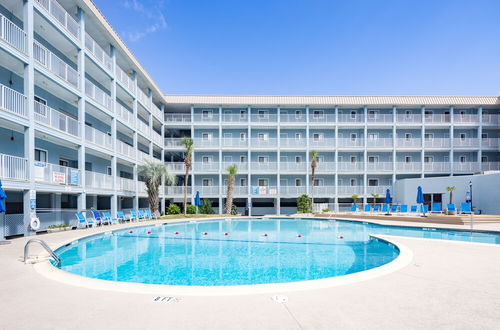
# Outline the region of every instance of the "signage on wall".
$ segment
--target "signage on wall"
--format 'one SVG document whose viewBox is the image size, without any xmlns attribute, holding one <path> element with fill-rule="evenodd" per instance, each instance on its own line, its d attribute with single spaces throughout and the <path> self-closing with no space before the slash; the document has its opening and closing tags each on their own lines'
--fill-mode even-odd
<svg viewBox="0 0 500 330">
<path fill-rule="evenodd" d="M 65 173 L 61 172 L 53 172 L 52 175 L 52 180 L 54 183 L 65 184 L 66 184 L 66 177 Z"/>
<path fill-rule="evenodd" d="M 70 172 L 70 184 L 73 185 L 78 185 L 79 183 L 79 174 L 77 170 L 73 169 L 71 169 Z"/>
<path fill-rule="evenodd" d="M 471 200 L 471 196 L 470 192 L 466 192 L 466 199 L 465 197 L 466 202 L 470 202 Z"/>
<path fill-rule="evenodd" d="M 36 180 L 43 180 L 44 178 L 44 176 L 46 164 L 42 162 L 35 162 L 34 165 L 34 175 Z"/>
</svg>

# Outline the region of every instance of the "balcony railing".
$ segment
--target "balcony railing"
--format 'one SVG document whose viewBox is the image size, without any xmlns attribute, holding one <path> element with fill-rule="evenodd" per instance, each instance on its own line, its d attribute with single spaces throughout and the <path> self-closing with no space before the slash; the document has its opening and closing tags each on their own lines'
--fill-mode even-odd
<svg viewBox="0 0 500 330">
<path fill-rule="evenodd" d="M 422 123 L 422 115 L 420 114 L 397 114 L 396 119 L 398 123 Z"/>
<path fill-rule="evenodd" d="M 195 162 L 193 165 L 194 170 L 198 172 L 218 172 L 219 170 L 219 163 L 217 162 Z"/>
<path fill-rule="evenodd" d="M 86 95 L 96 102 L 104 107 L 109 111 L 113 111 L 112 104 L 112 99 L 108 94 L 98 87 L 91 82 L 90 80 L 86 79 L 85 84 L 85 91 Z"/>
<path fill-rule="evenodd" d="M 479 145 L 479 140 L 476 138 L 467 138 L 463 139 L 459 138 L 455 138 L 453 139 L 454 147 L 478 147 Z"/>
<path fill-rule="evenodd" d="M 147 187 L 145 183 L 146 182 L 140 181 L 136 182 L 138 183 L 138 193 L 143 193 L 143 194 L 147 193 Z"/>
<path fill-rule="evenodd" d="M 123 191 L 134 192 L 136 188 L 135 187 L 135 181 L 131 179 L 125 178 L 119 178 L 118 185 L 119 183 L 119 190 Z"/>
<path fill-rule="evenodd" d="M 100 189 L 109 190 L 113 189 L 113 176 L 102 173 L 99 173 L 90 171 L 86 171 L 85 174 L 85 181 L 86 181 L 85 185 L 87 188 Z"/>
<path fill-rule="evenodd" d="M 419 138 L 412 138 L 408 139 L 404 138 L 398 138 L 396 141 L 396 146 L 402 148 L 421 148 L 422 144 L 422 140 Z"/>
<path fill-rule="evenodd" d="M 137 98 L 148 111 L 150 107 L 149 97 L 146 95 L 147 94 L 140 89 L 137 89 Z"/>
<path fill-rule="evenodd" d="M 222 165 L 222 170 L 224 174 L 225 172 L 223 171 L 233 164 L 237 166 L 238 170 L 238 172 L 248 171 L 248 163 L 246 162 L 223 162 Z"/>
<path fill-rule="evenodd" d="M 199 138 L 195 138 L 194 141 L 194 147 L 197 148 L 218 148 L 219 146 L 219 139 L 217 138 L 211 138 L 207 139 Z"/>
<path fill-rule="evenodd" d="M 473 172 L 478 171 L 479 167 L 477 162 L 457 162 L 453 163 L 453 170 L 456 172 Z"/>
<path fill-rule="evenodd" d="M 449 123 L 451 118 L 449 114 L 425 114 L 424 117 L 424 121 L 427 123 Z"/>
<path fill-rule="evenodd" d="M 280 122 L 283 123 L 300 123 L 304 124 L 305 123 L 307 118 L 305 113 L 300 113 L 302 114 L 280 114 Z"/>
<path fill-rule="evenodd" d="M 24 117 L 28 116 L 27 115 L 27 97 L 24 95 L 4 85 L 0 84 L 0 109 L 2 109 Z"/>
<path fill-rule="evenodd" d="M 387 189 L 391 189 L 391 186 L 381 185 L 383 186 L 367 186 L 366 192 L 368 196 L 372 194 L 379 194 L 380 196 L 384 196 L 386 192 Z"/>
<path fill-rule="evenodd" d="M 158 133 L 156 131 L 152 130 L 152 139 L 154 142 L 155 143 L 160 146 L 163 146 L 163 140 L 162 136 Z"/>
<path fill-rule="evenodd" d="M 482 122 L 485 124 L 496 124 L 500 123 L 500 115 L 498 114 L 482 114 Z"/>
<path fill-rule="evenodd" d="M 325 124 L 330 123 L 334 123 L 335 121 L 335 114 L 309 114 L 309 121 L 312 123 L 323 123 Z M 302 122 L 304 121 L 303 119 Z"/>
<path fill-rule="evenodd" d="M 450 172 L 451 167 L 449 162 L 424 162 L 424 171 L 427 172 Z"/>
<path fill-rule="evenodd" d="M 500 162 L 482 162 L 481 165 L 481 170 L 484 171 L 499 171 L 500 169 Z"/>
<path fill-rule="evenodd" d="M 335 192 L 335 187 L 333 186 L 315 186 L 314 189 L 314 195 L 315 197 L 320 196 L 334 196 Z M 312 192 L 312 188 L 310 185 L 309 190 L 310 195 Z"/>
<path fill-rule="evenodd" d="M 321 162 L 317 162 L 317 166 L 316 171 L 319 172 L 324 172 L 335 171 L 336 165 L 336 163 L 334 162 L 323 162 L 319 161 Z"/>
<path fill-rule="evenodd" d="M 232 113 L 230 114 L 222 114 L 222 122 L 227 123 L 243 123 L 248 122 L 249 118 L 248 114 L 242 114 Z"/>
<path fill-rule="evenodd" d="M 454 114 L 454 119 L 453 117 L 454 123 L 459 123 L 478 124 L 479 122 L 479 116 L 476 114 Z"/>
<path fill-rule="evenodd" d="M 0 154 L 0 178 L 8 180 L 20 180 L 24 181 L 28 180 L 28 163 L 27 159 L 19 157 L 9 155 L 5 154 Z"/>
<path fill-rule="evenodd" d="M 122 68 L 117 65 L 116 66 L 116 73 L 117 81 L 129 92 L 133 94 L 135 94 L 135 85 L 133 80 Z"/>
<path fill-rule="evenodd" d="M 126 107 L 117 102 L 115 102 L 115 106 L 117 117 L 124 123 L 128 125 L 131 129 L 135 129 L 135 118 L 133 112 L 129 111 Z"/>
<path fill-rule="evenodd" d="M 368 148 L 373 147 L 393 148 L 393 139 L 391 138 L 379 138 L 371 139 L 373 138 L 368 138 L 367 141 L 367 146 Z"/>
<path fill-rule="evenodd" d="M 197 186 L 196 189 L 201 193 L 199 194 L 203 196 L 210 195 L 219 195 L 220 191 L 220 187 L 218 186 Z"/>
<path fill-rule="evenodd" d="M 116 143 L 116 151 L 120 154 L 131 158 L 135 158 L 135 148 L 126 143 L 119 140 L 117 140 Z"/>
<path fill-rule="evenodd" d="M 277 121 L 277 115 L 275 114 L 252 114 L 251 117 L 251 122 L 254 123 L 276 123 Z"/>
<path fill-rule="evenodd" d="M 337 187 L 338 193 L 339 195 L 348 196 L 350 196 L 354 194 L 361 195 L 362 195 L 364 191 L 362 186 L 339 186 Z"/>
<path fill-rule="evenodd" d="M 275 162 L 251 162 L 250 167 L 250 171 L 275 171 L 277 170 L 277 163 Z"/>
<path fill-rule="evenodd" d="M 59 185 L 66 185 L 79 186 L 81 185 L 80 178 L 80 171 L 79 169 L 62 166 L 54 164 L 39 162 L 34 163 L 34 171 L 35 181 L 41 183 Z"/>
<path fill-rule="evenodd" d="M 367 162 L 366 165 L 367 171 L 370 172 L 389 172 L 393 170 L 393 163 L 391 162 Z"/>
<path fill-rule="evenodd" d="M 396 170 L 400 171 L 409 172 L 421 172 L 422 168 L 422 163 L 420 162 L 397 162 L 396 165 Z"/>
<path fill-rule="evenodd" d="M 276 148 L 277 146 L 277 139 L 275 138 L 269 138 L 265 139 L 259 138 L 252 138 L 251 141 L 251 147 L 254 148 Z"/>
<path fill-rule="evenodd" d="M 182 142 L 182 138 L 165 138 L 165 147 L 176 148 L 183 148 Z"/>
<path fill-rule="evenodd" d="M 86 49 L 89 53 L 93 55 L 94 59 L 103 66 L 106 70 L 111 71 L 112 71 L 113 66 L 111 58 L 95 40 L 87 33 L 86 32 L 85 39 L 85 45 Z"/>
<path fill-rule="evenodd" d="M 279 187 L 280 191 L 280 195 L 283 195 L 298 196 L 306 193 L 306 186 L 281 186 Z"/>
<path fill-rule="evenodd" d="M 341 123 L 363 123 L 364 121 L 364 115 L 360 114 L 338 114 L 338 122 Z"/>
<path fill-rule="evenodd" d="M 358 138 L 353 139 L 349 138 L 339 138 L 337 141 L 338 144 L 336 145 L 339 147 L 363 147 L 364 145 L 364 139 Z"/>
<path fill-rule="evenodd" d="M 34 116 L 36 121 L 63 132 L 75 136 L 80 136 L 79 127 L 79 121 L 65 114 L 36 101 L 32 101 L 34 102 Z"/>
<path fill-rule="evenodd" d="M 165 194 L 167 197 L 170 196 L 182 196 L 184 193 L 185 186 L 165 186 Z M 188 186 L 187 189 L 187 193 L 188 197 L 191 196 L 193 190 L 191 186 Z"/>
<path fill-rule="evenodd" d="M 222 137 L 222 147 L 248 147 L 248 139 L 244 138 L 228 138 L 224 137 L 223 139 Z"/>
<path fill-rule="evenodd" d="M 80 31 L 80 27 L 78 23 L 69 14 L 57 1 L 53 0 L 36 0 L 42 7 L 66 29 L 73 36 L 78 39 Z"/>
<path fill-rule="evenodd" d="M 27 55 L 27 36 L 23 29 L 19 27 L 15 24 L 2 15 L 0 15 L 0 38 L 2 39 L 15 48 L 21 52 Z"/>
<path fill-rule="evenodd" d="M 234 186 L 233 189 L 233 195 L 236 196 L 241 196 L 248 195 L 248 191 L 249 187 L 247 186 Z M 227 186 L 222 186 L 221 189 L 222 194 L 227 195 Z"/>
<path fill-rule="evenodd" d="M 165 122 L 170 123 L 181 123 L 190 124 L 191 122 L 191 115 L 189 114 L 181 114 L 165 113 L 164 118 L 165 118 Z"/>
<path fill-rule="evenodd" d="M 152 110 L 153 116 L 154 114 L 157 118 L 162 119 L 163 119 L 164 115 L 163 117 L 163 112 L 161 110 L 156 104 L 152 103 Z"/>
<path fill-rule="evenodd" d="M 172 172 L 176 172 L 177 173 L 182 172 L 180 173 L 185 173 L 185 166 L 184 162 L 169 162 L 171 163 L 166 163 L 167 168 Z"/>
<path fill-rule="evenodd" d="M 448 138 L 435 138 L 433 139 L 424 139 L 424 147 L 427 148 L 448 148 L 451 146 L 450 143 L 450 139 Z"/>
<path fill-rule="evenodd" d="M 280 171 L 285 172 L 301 172 L 305 173 L 305 172 L 307 169 L 307 164 L 304 162 L 280 162 Z"/>
<path fill-rule="evenodd" d="M 276 186 L 252 186 L 251 189 L 251 194 L 254 195 L 269 195 L 274 196 L 272 195 L 277 195 L 278 191 Z"/>
<path fill-rule="evenodd" d="M 145 163 L 145 162 L 153 160 L 153 157 L 149 155 L 149 154 L 139 150 L 137 154 L 138 160 L 141 162 Z"/>
<path fill-rule="evenodd" d="M 112 137 L 109 135 L 94 128 L 87 125 L 85 127 L 85 140 L 92 143 L 105 148 L 112 150 L 113 148 Z"/>
<path fill-rule="evenodd" d="M 335 139 L 331 138 L 322 138 L 318 139 L 310 138 L 309 140 L 309 144 L 310 148 L 334 148 L 335 144 Z"/>
<path fill-rule="evenodd" d="M 33 55 L 35 60 L 41 65 L 46 68 L 60 78 L 74 87 L 78 88 L 79 75 L 77 70 L 74 69 L 69 65 L 53 53 L 39 43 L 35 41 L 33 43 Z"/>
<path fill-rule="evenodd" d="M 485 138 L 481 139 L 481 144 L 483 148 L 496 148 L 500 146 L 500 139 L 498 138 Z"/>
<path fill-rule="evenodd" d="M 202 122 L 204 123 L 208 122 L 212 123 L 219 122 L 219 115 L 217 114 L 211 113 L 205 114 L 201 114 L 197 113 L 199 114 L 194 114 L 193 117 L 194 122 L 198 122 L 198 123 Z"/>
<path fill-rule="evenodd" d="M 361 171 L 364 170 L 364 163 L 362 162 L 338 162 L 337 165 L 338 171 L 341 172 Z"/>
<path fill-rule="evenodd" d="M 367 122 L 370 123 L 393 123 L 394 119 L 393 114 L 377 114 L 379 113 L 371 114 L 369 113 L 367 117 Z"/>
<path fill-rule="evenodd" d="M 151 131 L 148 124 L 143 121 L 139 119 L 137 119 L 136 124 L 137 130 L 147 137 L 150 137 L 150 133 Z"/>
</svg>

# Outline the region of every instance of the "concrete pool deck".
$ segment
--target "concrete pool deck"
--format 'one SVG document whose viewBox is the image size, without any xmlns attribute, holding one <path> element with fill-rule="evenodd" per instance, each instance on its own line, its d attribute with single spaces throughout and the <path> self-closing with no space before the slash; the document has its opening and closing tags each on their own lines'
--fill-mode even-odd
<svg viewBox="0 0 500 330">
<path fill-rule="evenodd" d="M 413 252 L 413 258 L 407 266 L 386 275 L 361 282 L 328 288 L 276 293 L 287 296 L 288 302 L 276 302 L 271 299 L 274 293 L 247 295 L 217 296 L 176 296 L 176 301 L 155 301 L 157 294 L 127 293 L 89 289 L 62 283 L 42 276 L 32 266 L 20 262 L 25 242 L 34 237 L 25 237 L 12 240 L 10 245 L 0 245 L 0 328 L 5 329 L 123 329 L 127 328 L 142 329 L 162 328 L 251 329 L 325 329 L 338 328 L 349 329 L 372 328 L 406 329 L 443 328 L 498 328 L 500 319 L 500 245 L 495 245 L 397 237 L 391 237 L 391 241 L 408 247 Z M 53 247 L 82 236 L 114 229 L 147 224 L 147 222 L 64 232 L 37 236 Z M 474 226 L 479 230 L 500 230 L 500 224 L 487 223 Z M 468 225 L 433 225 L 428 226 L 468 229 Z M 413 224 L 390 220 L 389 225 L 427 225 L 423 223 Z M 33 253 L 39 253 L 38 247 L 33 246 Z"/>
</svg>

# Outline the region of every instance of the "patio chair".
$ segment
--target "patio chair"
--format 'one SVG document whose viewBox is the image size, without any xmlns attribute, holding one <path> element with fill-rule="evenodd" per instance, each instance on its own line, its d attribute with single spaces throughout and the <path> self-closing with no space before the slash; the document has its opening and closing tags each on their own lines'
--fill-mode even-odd
<svg viewBox="0 0 500 330">
<path fill-rule="evenodd" d="M 388 204 L 384 204 L 383 203 L 381 212 L 384 213 L 388 213 L 389 209 L 389 205 Z"/>
<path fill-rule="evenodd" d="M 399 213 L 402 214 L 408 214 L 408 205 L 404 204 L 403 203 L 400 207 Z"/>
<path fill-rule="evenodd" d="M 371 205 L 367 204 L 365 205 L 364 206 L 363 212 L 366 213 L 370 213 L 371 209 Z"/>
<path fill-rule="evenodd" d="M 130 210 L 130 215 L 131 221 L 135 220 L 136 221 L 140 221 L 140 217 L 139 219 L 137 212 L 134 210 Z"/>
<path fill-rule="evenodd" d="M 460 212 L 462 214 L 472 214 L 471 207 L 470 203 L 464 202 L 461 203 Z"/>
<path fill-rule="evenodd" d="M 441 204 L 442 203 L 432 203 L 431 212 L 429 213 L 440 213 L 440 214 L 442 213 Z"/>
<path fill-rule="evenodd" d="M 451 203 L 450 203 L 448 204 L 447 205 L 447 213 L 455 213 L 457 212 L 455 204 Z"/>
<path fill-rule="evenodd" d="M 397 213 L 398 209 L 398 205 L 392 205 L 391 208 L 391 213 Z"/>
<path fill-rule="evenodd" d="M 380 212 L 380 205 L 375 205 L 374 204 L 373 209 L 374 214 L 375 212 L 378 213 Z"/>
<path fill-rule="evenodd" d="M 133 219 L 129 216 L 125 215 L 124 211 L 117 211 L 117 219 L 123 221 L 123 222 L 128 221 L 132 221 Z"/>
<path fill-rule="evenodd" d="M 110 224 L 110 222 L 108 220 L 101 216 L 100 212 L 97 210 L 92 210 L 91 212 L 94 219 L 97 225 L 103 225 L 105 223 Z"/>
<path fill-rule="evenodd" d="M 145 211 L 149 218 L 152 219 L 158 219 L 158 216 L 156 214 L 152 213 L 150 209 L 146 209 Z"/>
<path fill-rule="evenodd" d="M 410 209 L 410 213 L 415 214 L 419 213 L 418 212 L 417 209 L 418 211 L 418 206 L 416 205 L 411 205 Z"/>
<path fill-rule="evenodd" d="M 112 218 L 110 212 L 106 211 L 102 212 L 104 218 L 111 224 L 118 224 L 119 222 L 118 218 Z"/>
<path fill-rule="evenodd" d="M 80 212 L 75 214 L 77 219 L 77 226 L 75 227 L 79 228 L 94 227 L 95 225 L 95 224 L 94 220 L 90 219 L 87 219 L 83 213 L 84 212 Z"/>
<path fill-rule="evenodd" d="M 350 212 L 353 213 L 357 212 L 357 206 L 356 204 L 352 204 L 351 207 Z"/>
<path fill-rule="evenodd" d="M 139 219 L 145 219 L 143 220 L 149 219 L 149 220 L 151 219 L 146 213 L 144 210 L 139 209 L 138 212 Z"/>
<path fill-rule="evenodd" d="M 429 213 L 429 206 L 425 204 L 422 204 L 420 209 L 421 213 Z"/>
</svg>

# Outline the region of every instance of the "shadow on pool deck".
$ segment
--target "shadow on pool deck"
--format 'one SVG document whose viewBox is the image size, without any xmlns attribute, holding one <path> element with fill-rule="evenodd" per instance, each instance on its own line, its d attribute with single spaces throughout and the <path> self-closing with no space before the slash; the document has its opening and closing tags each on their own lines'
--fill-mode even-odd
<svg viewBox="0 0 500 330">
<path fill-rule="evenodd" d="M 454 225 L 468 225 L 470 222 L 470 215 L 454 215 L 456 216 L 428 214 L 426 217 L 414 216 L 401 216 L 396 214 L 391 216 L 381 215 L 360 214 L 340 213 L 338 214 L 331 214 L 327 215 L 323 214 L 315 214 L 315 216 L 322 217 L 342 218 L 346 217 L 354 219 L 378 220 L 421 223 L 447 224 Z M 490 215 L 474 215 L 473 218 L 474 223 L 500 223 L 500 216 Z"/>
</svg>

